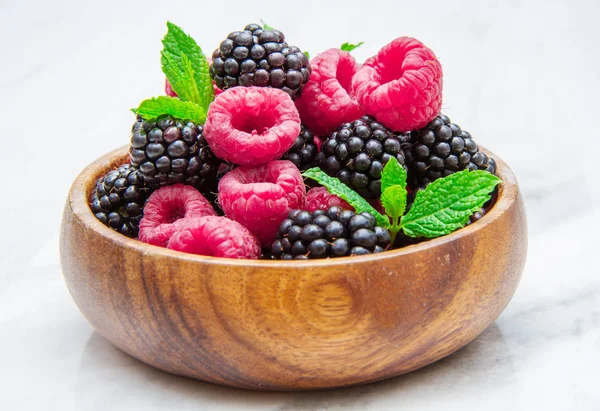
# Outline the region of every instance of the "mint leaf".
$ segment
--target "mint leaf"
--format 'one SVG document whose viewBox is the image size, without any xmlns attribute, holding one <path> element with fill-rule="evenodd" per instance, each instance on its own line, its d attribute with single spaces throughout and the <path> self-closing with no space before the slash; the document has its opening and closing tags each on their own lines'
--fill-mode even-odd
<svg viewBox="0 0 600 411">
<path fill-rule="evenodd" d="M 262 19 L 260 20 L 264 30 L 276 30 L 275 28 L 269 25 L 263 20 Z"/>
<path fill-rule="evenodd" d="M 386 213 L 390 218 L 392 222 L 390 229 L 390 233 L 392 238 L 392 245 L 394 242 L 397 234 L 400 230 L 400 226 L 399 223 L 401 218 L 405 211 L 407 203 L 407 191 L 405 185 L 390 185 L 383 192 L 380 199 Z"/>
<path fill-rule="evenodd" d="M 350 52 L 364 44 L 362 41 L 356 44 L 352 44 L 347 42 L 341 45 L 340 49 L 343 51 L 345 51 Z"/>
<path fill-rule="evenodd" d="M 305 56 L 306 54 L 307 59 L 311 60 L 310 59 L 310 55 L 308 51 L 304 51 Z"/>
<path fill-rule="evenodd" d="M 160 96 L 143 101 L 137 109 L 132 109 L 133 113 L 140 115 L 143 119 L 148 121 L 153 120 L 162 115 L 167 114 L 179 119 L 192 121 L 198 123 L 203 123 L 206 118 L 206 112 L 199 106 L 192 102 L 187 102 L 176 98 L 164 96 Z"/>
<path fill-rule="evenodd" d="M 407 200 L 407 192 L 406 188 L 400 185 L 396 185 L 389 187 L 382 193 L 381 198 L 381 202 L 384 208 L 387 215 L 393 219 L 393 220 L 399 218 L 403 215 L 406 208 Z"/>
<path fill-rule="evenodd" d="M 399 163 L 395 157 L 390 157 L 383 170 L 381 176 L 381 190 L 383 194 L 388 187 L 399 185 L 405 188 L 406 186 L 407 175 L 406 171 L 403 166 L 399 164 Z"/>
<path fill-rule="evenodd" d="M 163 47 L 161 54 L 161 60 L 162 68 L 173 89 L 182 100 L 191 101 L 198 104 L 206 112 L 214 97 L 214 92 L 209 71 L 209 65 L 199 45 L 179 27 L 171 22 L 167 22 L 168 31 L 162 41 Z"/>
<path fill-rule="evenodd" d="M 372 207 L 364 198 L 343 183 L 337 178 L 329 176 L 317 167 L 315 167 L 306 171 L 302 174 L 303 176 L 314 180 L 328 189 L 329 192 L 347 201 L 358 213 L 363 212 L 368 212 L 375 216 L 378 224 L 385 227 L 389 227 L 389 220 Z"/>
<path fill-rule="evenodd" d="M 480 170 L 470 172 L 465 170 L 434 181 L 423 190 L 418 191 L 414 202 L 408 213 L 401 218 L 400 226 L 407 236 L 433 238 L 448 234 L 465 225 L 472 213 L 480 209 L 491 198 L 490 194 L 501 181 L 499 178 L 488 172 Z"/>
</svg>

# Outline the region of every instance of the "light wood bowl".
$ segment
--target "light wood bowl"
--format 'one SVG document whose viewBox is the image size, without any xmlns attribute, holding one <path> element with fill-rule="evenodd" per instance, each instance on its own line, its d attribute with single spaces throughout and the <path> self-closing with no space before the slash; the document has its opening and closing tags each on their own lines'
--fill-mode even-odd
<svg viewBox="0 0 600 411">
<path fill-rule="evenodd" d="M 467 344 L 493 323 L 506 306 L 517 288 L 526 258 L 527 232 L 524 206 L 513 172 L 495 155 L 502 182 L 495 205 L 483 219 L 450 235 L 377 255 L 308 261 L 265 261 L 235 260 L 191 255 L 149 245 L 118 234 L 97 221 L 87 205 L 95 180 L 109 170 L 127 161 L 126 147 L 102 157 L 86 168 L 74 182 L 65 207 L 61 232 L 61 263 L 67 285 L 76 304 L 96 330 L 120 349 L 146 363 L 170 373 L 230 386 L 262 390 L 298 390 L 332 388 L 373 382 L 412 371 L 445 357 Z"/>
</svg>

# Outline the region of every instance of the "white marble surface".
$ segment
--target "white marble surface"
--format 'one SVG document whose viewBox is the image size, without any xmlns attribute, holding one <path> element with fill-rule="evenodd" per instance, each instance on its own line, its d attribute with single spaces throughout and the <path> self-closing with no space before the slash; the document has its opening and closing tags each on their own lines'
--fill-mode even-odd
<svg viewBox="0 0 600 411">
<path fill-rule="evenodd" d="M 287 5 L 273 0 L 268 7 L 250 1 L 203 2 L 199 1 L 87 2 L 0 0 L 0 108 L 2 113 L 0 159 L 3 175 L 0 181 L 0 409 L 5 410 L 220 410 L 239 409 L 262 410 L 431 409 L 460 410 L 600 410 L 600 284 L 598 159 L 600 155 L 600 123 L 598 119 L 600 10 L 597 0 L 479 2 L 475 0 L 432 3 L 363 1 L 332 2 L 303 0 Z M 144 98 L 161 92 L 162 78 L 159 63 L 160 42 L 167 18 L 181 24 L 210 52 L 227 32 L 261 18 L 285 31 L 290 41 L 314 53 L 350 40 L 367 42 L 355 55 L 362 60 L 376 51 L 384 42 L 402 34 L 417 37 L 434 49 L 445 67 L 445 111 L 487 147 L 503 157 L 516 172 L 526 199 L 530 231 L 530 251 L 524 277 L 515 297 L 498 321 L 471 344 L 443 361 L 403 377 L 353 389 L 308 393 L 260 393 L 236 390 L 175 377 L 149 367 L 122 353 L 93 331 L 74 306 L 62 279 L 58 259 L 58 230 L 64 198 L 75 175 L 94 158 L 126 142 L 132 117 L 127 110 Z"/>
</svg>

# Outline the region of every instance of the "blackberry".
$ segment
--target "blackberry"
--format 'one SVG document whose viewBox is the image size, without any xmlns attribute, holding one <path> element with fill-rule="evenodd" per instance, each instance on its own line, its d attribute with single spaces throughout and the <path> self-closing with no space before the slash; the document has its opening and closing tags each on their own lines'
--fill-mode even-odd
<svg viewBox="0 0 600 411">
<path fill-rule="evenodd" d="M 212 58 L 213 62 L 210 67 L 210 74 L 219 88 L 224 90 L 236 86 L 247 86 L 272 87 L 281 89 L 289 94 L 292 99 L 299 97 L 311 74 L 311 70 L 308 58 L 298 47 L 290 46 L 286 43 L 284 34 L 277 30 L 267 30 L 256 24 L 248 24 L 243 31 L 232 32 L 228 36 L 213 53 Z"/>
<path fill-rule="evenodd" d="M 493 174 L 496 170 L 496 164 L 494 159 L 489 157 L 479 149 L 469 132 L 463 130 L 456 124 L 452 123 L 448 116 L 440 114 L 422 129 L 411 132 L 410 141 L 403 143 L 408 169 L 409 184 L 414 188 L 423 188 L 436 179 L 447 176 L 461 170 L 486 170 Z"/>
<path fill-rule="evenodd" d="M 300 134 L 296 139 L 292 147 L 284 154 L 282 158 L 290 161 L 296 165 L 300 171 L 305 171 L 313 165 L 314 159 L 318 152 L 318 148 L 314 139 L 314 134 L 303 125 L 302 124 Z"/>
<path fill-rule="evenodd" d="M 281 223 L 277 238 L 271 245 L 270 255 L 272 259 L 310 259 L 329 258 L 382 252 L 390 246 L 391 238 L 389 231 L 385 228 L 376 225 L 375 217 L 368 213 L 357 214 L 351 211 L 335 206 L 325 210 L 317 210 L 311 213 L 307 211 L 297 210 L 290 212 L 288 218 Z"/>
<path fill-rule="evenodd" d="M 346 123 L 341 126 L 324 142 L 316 161 L 320 168 L 330 175 L 334 176 L 366 198 L 378 198 L 381 194 L 381 173 L 389 158 L 395 157 L 401 165 L 405 164 L 404 154 L 401 148 L 401 142 L 397 135 L 370 116 L 365 116 L 350 123 Z"/>
<path fill-rule="evenodd" d="M 141 171 L 144 176 L 147 185 L 153 189 L 164 186 L 180 183 L 191 185 L 200 189 L 205 181 L 214 179 L 220 163 L 210 149 L 203 135 L 203 129 L 202 125 L 175 119 L 169 116 L 162 116 L 154 121 L 145 121 L 139 117 L 132 129 L 130 152 L 131 163 Z"/>
<path fill-rule="evenodd" d="M 132 238 L 137 236 L 139 229 L 139 223 L 143 216 L 143 209 L 150 192 L 145 183 L 142 173 L 131 165 L 126 164 L 98 179 L 93 190 L 90 208 L 98 220 L 118 232 Z"/>
</svg>

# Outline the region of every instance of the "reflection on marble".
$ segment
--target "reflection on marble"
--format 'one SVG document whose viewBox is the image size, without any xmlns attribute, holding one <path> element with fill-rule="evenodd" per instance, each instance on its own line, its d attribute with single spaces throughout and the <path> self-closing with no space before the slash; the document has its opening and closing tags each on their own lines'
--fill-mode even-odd
<svg viewBox="0 0 600 411">
<path fill-rule="evenodd" d="M 119 409 L 152 407 L 168 409 L 172 406 L 182 409 L 192 408 L 199 403 L 212 405 L 214 410 L 242 409 L 272 410 L 336 410 L 392 407 L 401 397 L 402 401 L 426 400 L 431 390 L 441 386 L 450 386 L 461 381 L 476 385 L 482 383 L 486 388 L 502 382 L 507 374 L 504 370 L 513 370 L 513 360 L 505 338 L 497 325 L 493 325 L 477 339 L 458 352 L 428 367 L 409 374 L 378 383 L 344 389 L 294 393 L 269 393 L 235 389 L 174 376 L 141 363 L 113 346 L 96 332 L 92 333 L 85 347 L 77 374 L 75 388 L 75 405 L 84 409 L 92 403 L 99 409 L 114 407 L 113 398 L 120 398 Z M 491 376 L 488 370 L 493 367 L 495 371 Z"/>
<path fill-rule="evenodd" d="M 597 120 L 600 56 L 597 52 L 599 0 L 483 2 L 475 0 L 428 2 L 400 2 L 347 0 L 343 3 L 307 0 L 249 15 L 245 0 L 229 0 L 227 9 L 221 3 L 186 0 L 25 2 L 0 0 L 0 48 L 0 110 L 3 114 L 0 212 L 0 410 L 231 410 L 431 410 L 557 410 L 600 411 L 600 257 L 598 237 L 600 230 L 600 191 L 597 180 L 600 151 L 600 124 Z M 148 97 L 162 93 L 163 80 L 158 61 L 165 20 L 170 19 L 192 32 L 209 51 L 229 32 L 259 18 L 284 29 L 288 39 L 312 54 L 347 41 L 366 44 L 352 53 L 361 61 L 376 52 L 382 43 L 398 35 L 413 35 L 433 48 L 444 66 L 444 112 L 475 136 L 479 143 L 502 157 L 513 168 L 525 198 L 530 230 L 530 245 L 524 277 L 511 303 L 491 328 L 454 355 L 408 375 L 375 384 L 340 390 L 300 393 L 262 393 L 237 390 L 172 376 L 135 361 L 96 334 L 74 305 L 63 282 L 58 261 L 58 227 L 68 187 L 83 167 L 100 155 L 125 144 L 133 118 L 128 109 Z M 363 24 L 359 31 L 354 23 L 359 9 Z M 198 24 L 206 16 L 212 24 Z"/>
</svg>

